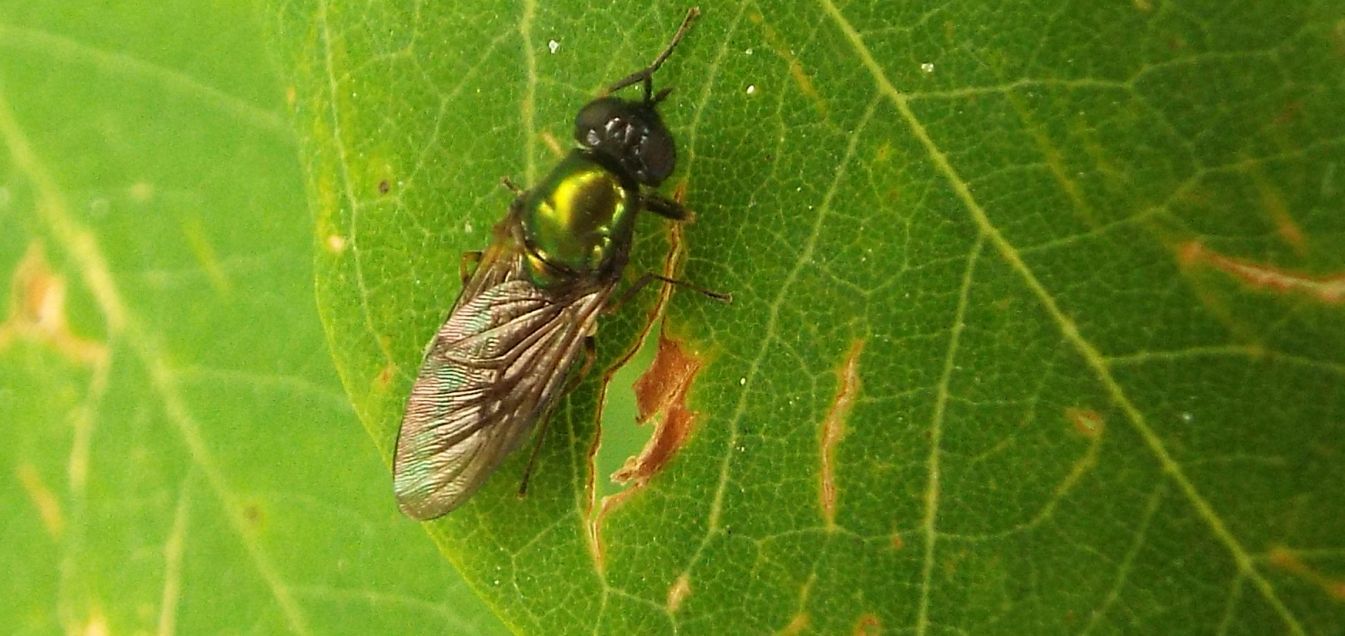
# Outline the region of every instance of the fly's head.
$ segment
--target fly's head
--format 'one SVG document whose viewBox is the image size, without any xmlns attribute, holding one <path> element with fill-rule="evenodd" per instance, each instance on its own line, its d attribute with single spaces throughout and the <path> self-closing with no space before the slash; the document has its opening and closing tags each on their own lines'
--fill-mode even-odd
<svg viewBox="0 0 1345 636">
<path fill-rule="evenodd" d="M 657 111 L 657 99 L 633 101 L 607 96 L 589 102 L 579 111 L 575 123 L 575 138 L 582 148 L 605 158 L 643 186 L 657 187 L 672 173 L 676 164 L 676 153 L 674 140 Z"/>
</svg>

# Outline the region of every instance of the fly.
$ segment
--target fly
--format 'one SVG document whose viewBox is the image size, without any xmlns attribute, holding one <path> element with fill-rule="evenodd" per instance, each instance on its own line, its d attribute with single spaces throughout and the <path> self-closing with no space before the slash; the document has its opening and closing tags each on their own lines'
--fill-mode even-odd
<svg viewBox="0 0 1345 636">
<path fill-rule="evenodd" d="M 467 254 L 477 262 L 447 318 L 429 344 L 406 406 L 394 459 L 394 490 L 401 511 L 424 521 L 444 515 L 468 500 L 539 419 L 544 421 L 595 330 L 598 315 L 607 306 L 628 258 L 635 215 L 644 209 L 674 220 L 686 220 L 688 212 L 677 202 L 653 192 L 675 169 L 675 142 L 656 109 L 671 89 L 653 90 L 652 77 L 689 30 L 700 10 L 692 7 L 667 46 L 650 65 L 616 82 L 576 114 L 574 139 L 578 143 L 542 181 L 525 192 L 505 180 L 516 195 L 505 218 L 495 226 L 492 244 L 483 252 Z M 644 88 L 641 100 L 626 100 L 611 94 L 639 83 Z M 684 284 L 655 274 L 646 274 L 629 289 L 631 293 L 653 280 Z M 727 301 L 728 296 L 692 287 L 709 296 Z"/>
</svg>

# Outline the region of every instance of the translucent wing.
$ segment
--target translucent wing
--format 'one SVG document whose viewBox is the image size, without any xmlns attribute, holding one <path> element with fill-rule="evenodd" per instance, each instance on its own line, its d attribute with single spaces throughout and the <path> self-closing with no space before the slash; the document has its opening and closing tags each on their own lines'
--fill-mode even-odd
<svg viewBox="0 0 1345 636">
<path fill-rule="evenodd" d="M 516 252 L 496 247 L 486 255 L 447 319 L 430 344 L 407 403 L 394 459 L 394 488 L 400 508 L 412 518 L 429 519 L 443 515 L 467 500 L 513 449 L 561 391 L 568 373 L 612 288 L 608 285 L 591 286 L 579 291 L 543 291 L 523 277 Z"/>
</svg>

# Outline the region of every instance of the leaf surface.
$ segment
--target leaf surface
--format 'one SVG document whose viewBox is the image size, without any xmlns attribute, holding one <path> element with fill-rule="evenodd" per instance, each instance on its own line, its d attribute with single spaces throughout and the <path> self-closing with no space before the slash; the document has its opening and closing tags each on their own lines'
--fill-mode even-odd
<svg viewBox="0 0 1345 636">
<path fill-rule="evenodd" d="M 430 526 L 433 539 L 511 626 L 529 632 L 1166 631 L 1175 625 L 1249 633 L 1326 631 L 1344 621 L 1340 535 L 1345 362 L 1345 219 L 1341 167 L 1345 137 L 1345 8 L 1339 3 L 1151 3 L 867 4 L 820 2 L 705 5 L 700 23 L 656 79 L 676 89 L 660 109 L 680 143 L 680 167 L 666 191 L 682 190 L 696 220 L 677 231 L 646 214 L 626 279 L 658 269 L 735 296 L 727 307 L 682 290 L 672 294 L 658 332 L 699 364 L 688 386 L 675 385 L 692 428 L 644 483 L 608 500 L 593 493 L 608 473 L 593 466 L 606 372 L 595 372 L 556 409 L 527 499 L 513 495 L 527 452 L 518 452 L 467 506 Z M 376 446 L 387 457 L 423 347 L 457 294 L 460 253 L 483 248 L 510 201 L 498 178 L 536 183 L 566 145 L 574 112 L 604 86 L 650 60 L 682 16 L 683 6 L 625 2 L 596 11 L 525 4 L 483 8 L 287 6 L 282 22 L 291 38 L 310 188 L 318 210 L 318 302 L 345 385 Z M 649 292 L 600 325 L 598 371 L 610 370 L 637 345 L 658 296 Z M 631 423 L 607 422 L 602 437 L 630 435 Z"/>
<path fill-rule="evenodd" d="M 433 546 L 384 499 L 386 467 L 364 437 L 332 366 L 312 299 L 311 226 L 284 85 L 266 49 L 262 16 L 251 4 L 157 3 L 153 12 L 57 3 L 10 3 L 0 14 L 0 355 L 0 506 L 6 513 L 0 551 L 0 621 L 10 633 L 366 633 L 499 631 L 502 627 L 453 572 L 437 561 Z"/>
</svg>

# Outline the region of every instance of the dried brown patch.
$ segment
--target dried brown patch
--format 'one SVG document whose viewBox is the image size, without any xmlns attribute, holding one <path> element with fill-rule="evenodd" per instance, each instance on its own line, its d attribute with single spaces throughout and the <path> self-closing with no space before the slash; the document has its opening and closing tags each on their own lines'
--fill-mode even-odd
<svg viewBox="0 0 1345 636">
<path fill-rule="evenodd" d="M 894 550 L 900 550 L 904 548 L 904 540 L 902 536 L 898 533 L 894 532 L 890 538 L 890 547 Z"/>
<path fill-rule="evenodd" d="M 688 574 L 685 572 L 678 576 L 668 591 L 666 603 L 668 614 L 675 614 L 679 609 L 684 600 L 691 595 L 691 588 Z"/>
<path fill-rule="evenodd" d="M 390 191 L 391 187 L 390 182 L 386 179 L 381 179 L 377 185 L 377 190 L 380 195 L 386 195 Z"/>
<path fill-rule="evenodd" d="M 555 136 L 548 131 L 543 131 L 539 134 L 542 140 L 552 154 L 558 158 L 563 157 L 566 153 L 566 151 L 556 138 Z"/>
<path fill-rule="evenodd" d="M 672 200 L 680 204 L 682 204 L 685 200 L 688 189 L 688 182 L 685 180 L 680 180 L 674 187 L 672 194 Z"/>
<path fill-rule="evenodd" d="M 888 161 L 890 159 L 892 151 L 892 145 L 890 141 L 885 141 L 876 149 L 874 156 L 874 161 L 879 163 Z"/>
<path fill-rule="evenodd" d="M 1273 118 L 1273 123 L 1280 126 L 1290 124 L 1300 117 L 1304 107 L 1303 100 L 1293 99 L 1286 101 L 1279 113 Z"/>
<path fill-rule="evenodd" d="M 1283 546 L 1274 546 L 1269 553 L 1269 561 L 1272 565 L 1288 572 L 1319 587 L 1335 601 L 1345 601 L 1345 580 L 1334 578 L 1323 573 L 1302 560 L 1293 550 Z"/>
<path fill-rule="evenodd" d="M 798 612 L 791 620 L 779 633 L 784 636 L 795 636 L 803 633 L 808 627 L 810 623 L 810 618 L 808 614 L 804 612 Z"/>
<path fill-rule="evenodd" d="M 592 514 L 587 525 L 588 532 L 586 538 L 589 550 L 594 562 L 595 569 L 601 574 L 605 571 L 605 550 L 602 540 L 602 523 L 609 510 L 609 504 L 614 504 L 615 497 L 607 497 L 602 501 L 596 514 Z M 591 482 L 588 488 L 592 489 Z"/>
<path fill-rule="evenodd" d="M 1262 208 L 1274 226 L 1279 237 L 1300 256 L 1306 255 L 1308 245 L 1305 236 L 1301 228 L 1293 218 L 1288 205 L 1281 190 L 1257 168 L 1247 171 L 1259 193 Z M 1290 102 L 1276 122 L 1283 124 L 1294 117 L 1302 106 L 1301 102 Z"/>
<path fill-rule="evenodd" d="M 828 105 L 815 86 L 810 75 L 794 53 L 794 47 L 769 24 L 762 13 L 756 12 L 749 15 L 749 19 L 760 27 L 768 45 L 774 53 L 786 62 L 791 78 L 797 86 L 803 96 L 809 100 L 822 118 L 826 119 L 828 115 Z"/>
<path fill-rule="evenodd" d="M 391 383 L 396 371 L 395 365 L 388 363 L 383 367 L 375 377 L 375 385 L 381 390 L 386 390 Z"/>
<path fill-rule="evenodd" d="M 854 636 L 875 636 L 881 633 L 881 624 L 877 616 L 873 614 L 862 614 L 856 622 L 853 631 Z"/>
<path fill-rule="evenodd" d="M 52 271 L 39 244 L 33 243 L 18 264 L 11 280 L 9 315 L 0 326 L 0 351 L 4 350 L 12 340 L 23 338 L 49 345 L 66 357 L 78 363 L 94 366 L 105 360 L 107 353 L 105 344 L 78 336 L 72 332 L 68 324 L 66 312 L 66 280 Z"/>
<path fill-rule="evenodd" d="M 1064 415 L 1073 425 L 1076 431 L 1087 438 L 1096 438 L 1100 436 L 1105 428 L 1105 423 L 1101 415 L 1095 410 L 1070 407 L 1065 409 Z"/>
<path fill-rule="evenodd" d="M 654 474 L 663 468 L 682 446 L 690 434 L 696 413 L 686 407 L 686 398 L 690 387 L 702 364 L 701 359 L 688 352 L 679 342 L 661 333 L 655 358 L 651 366 L 634 384 L 639 422 L 643 424 L 662 412 L 663 416 L 657 423 L 655 431 L 638 456 L 630 458 L 611 478 L 618 483 L 642 485 Z"/>
<path fill-rule="evenodd" d="M 703 364 L 701 359 L 688 352 L 679 342 L 661 333 L 655 358 L 651 366 L 635 383 L 638 422 L 645 423 L 657 415 L 662 414 L 650 439 L 638 455 L 627 459 L 623 466 L 611 475 L 611 479 L 620 484 L 628 484 L 628 489 L 603 498 L 589 518 L 588 545 L 597 569 L 601 572 L 605 566 L 605 554 L 602 536 L 602 525 L 605 517 L 636 493 L 675 455 L 689 436 L 697 414 L 686 407 L 686 397 L 692 382 Z M 592 464 L 597 445 L 596 441 L 590 452 L 590 475 L 588 487 L 592 493 Z"/>
<path fill-rule="evenodd" d="M 860 379 L 858 373 L 858 362 L 864 346 L 864 341 L 856 340 L 852 344 L 842 363 L 837 369 L 837 388 L 835 396 L 821 426 L 820 435 L 820 485 L 819 489 L 820 507 L 827 530 L 835 530 L 836 485 L 835 474 L 835 448 L 846 433 L 845 424 L 860 389 Z"/>
<path fill-rule="evenodd" d="M 634 493 L 662 464 L 647 466 L 644 478 L 635 481 L 632 487 L 597 501 L 595 490 L 596 469 L 595 461 L 601 442 L 601 409 L 598 410 L 594 437 L 587 453 L 588 469 L 584 486 L 586 494 L 587 543 L 596 568 L 601 573 L 605 567 L 605 553 L 602 538 L 602 524 L 606 516 Z M 633 345 L 605 372 L 600 388 L 599 403 L 603 403 L 613 375 L 636 354 L 663 312 L 672 295 L 671 285 L 663 285 L 647 319 Z M 673 277 L 684 254 L 681 223 L 673 223 L 670 232 L 670 247 L 663 266 L 663 275 Z M 665 416 L 639 457 L 630 458 L 616 474 L 624 474 L 628 469 L 639 471 L 641 460 L 660 439 L 660 435 L 671 416 Z M 661 334 L 659 351 L 647 376 L 660 366 L 665 338 Z M 689 413 L 682 425 L 689 427 L 694 413 Z M 679 404 L 685 412 L 685 386 Z M 680 445 L 688 431 L 683 430 L 682 438 L 668 453 Z M 637 400 L 639 396 L 639 382 L 645 380 L 643 375 L 637 383 Z M 669 459 L 665 454 L 662 461 Z M 691 376 L 685 382 L 690 384 Z"/>
<path fill-rule="evenodd" d="M 53 538 L 61 538 L 64 526 L 64 521 L 59 502 L 56 497 L 46 485 L 34 466 L 26 462 L 18 465 L 16 472 L 17 476 L 25 491 L 37 510 L 45 528 Z"/>
<path fill-rule="evenodd" d="M 1197 241 L 1190 241 L 1178 247 L 1178 262 L 1185 267 L 1208 266 L 1230 275 L 1251 287 L 1276 293 L 1298 293 L 1307 295 L 1321 302 L 1332 305 L 1345 301 L 1345 275 L 1315 276 L 1224 255 L 1205 247 Z"/>
<path fill-rule="evenodd" d="M 244 520 L 255 529 L 264 525 L 266 520 L 264 512 L 260 505 L 256 503 L 244 503 L 241 508 L 241 512 Z"/>
</svg>

